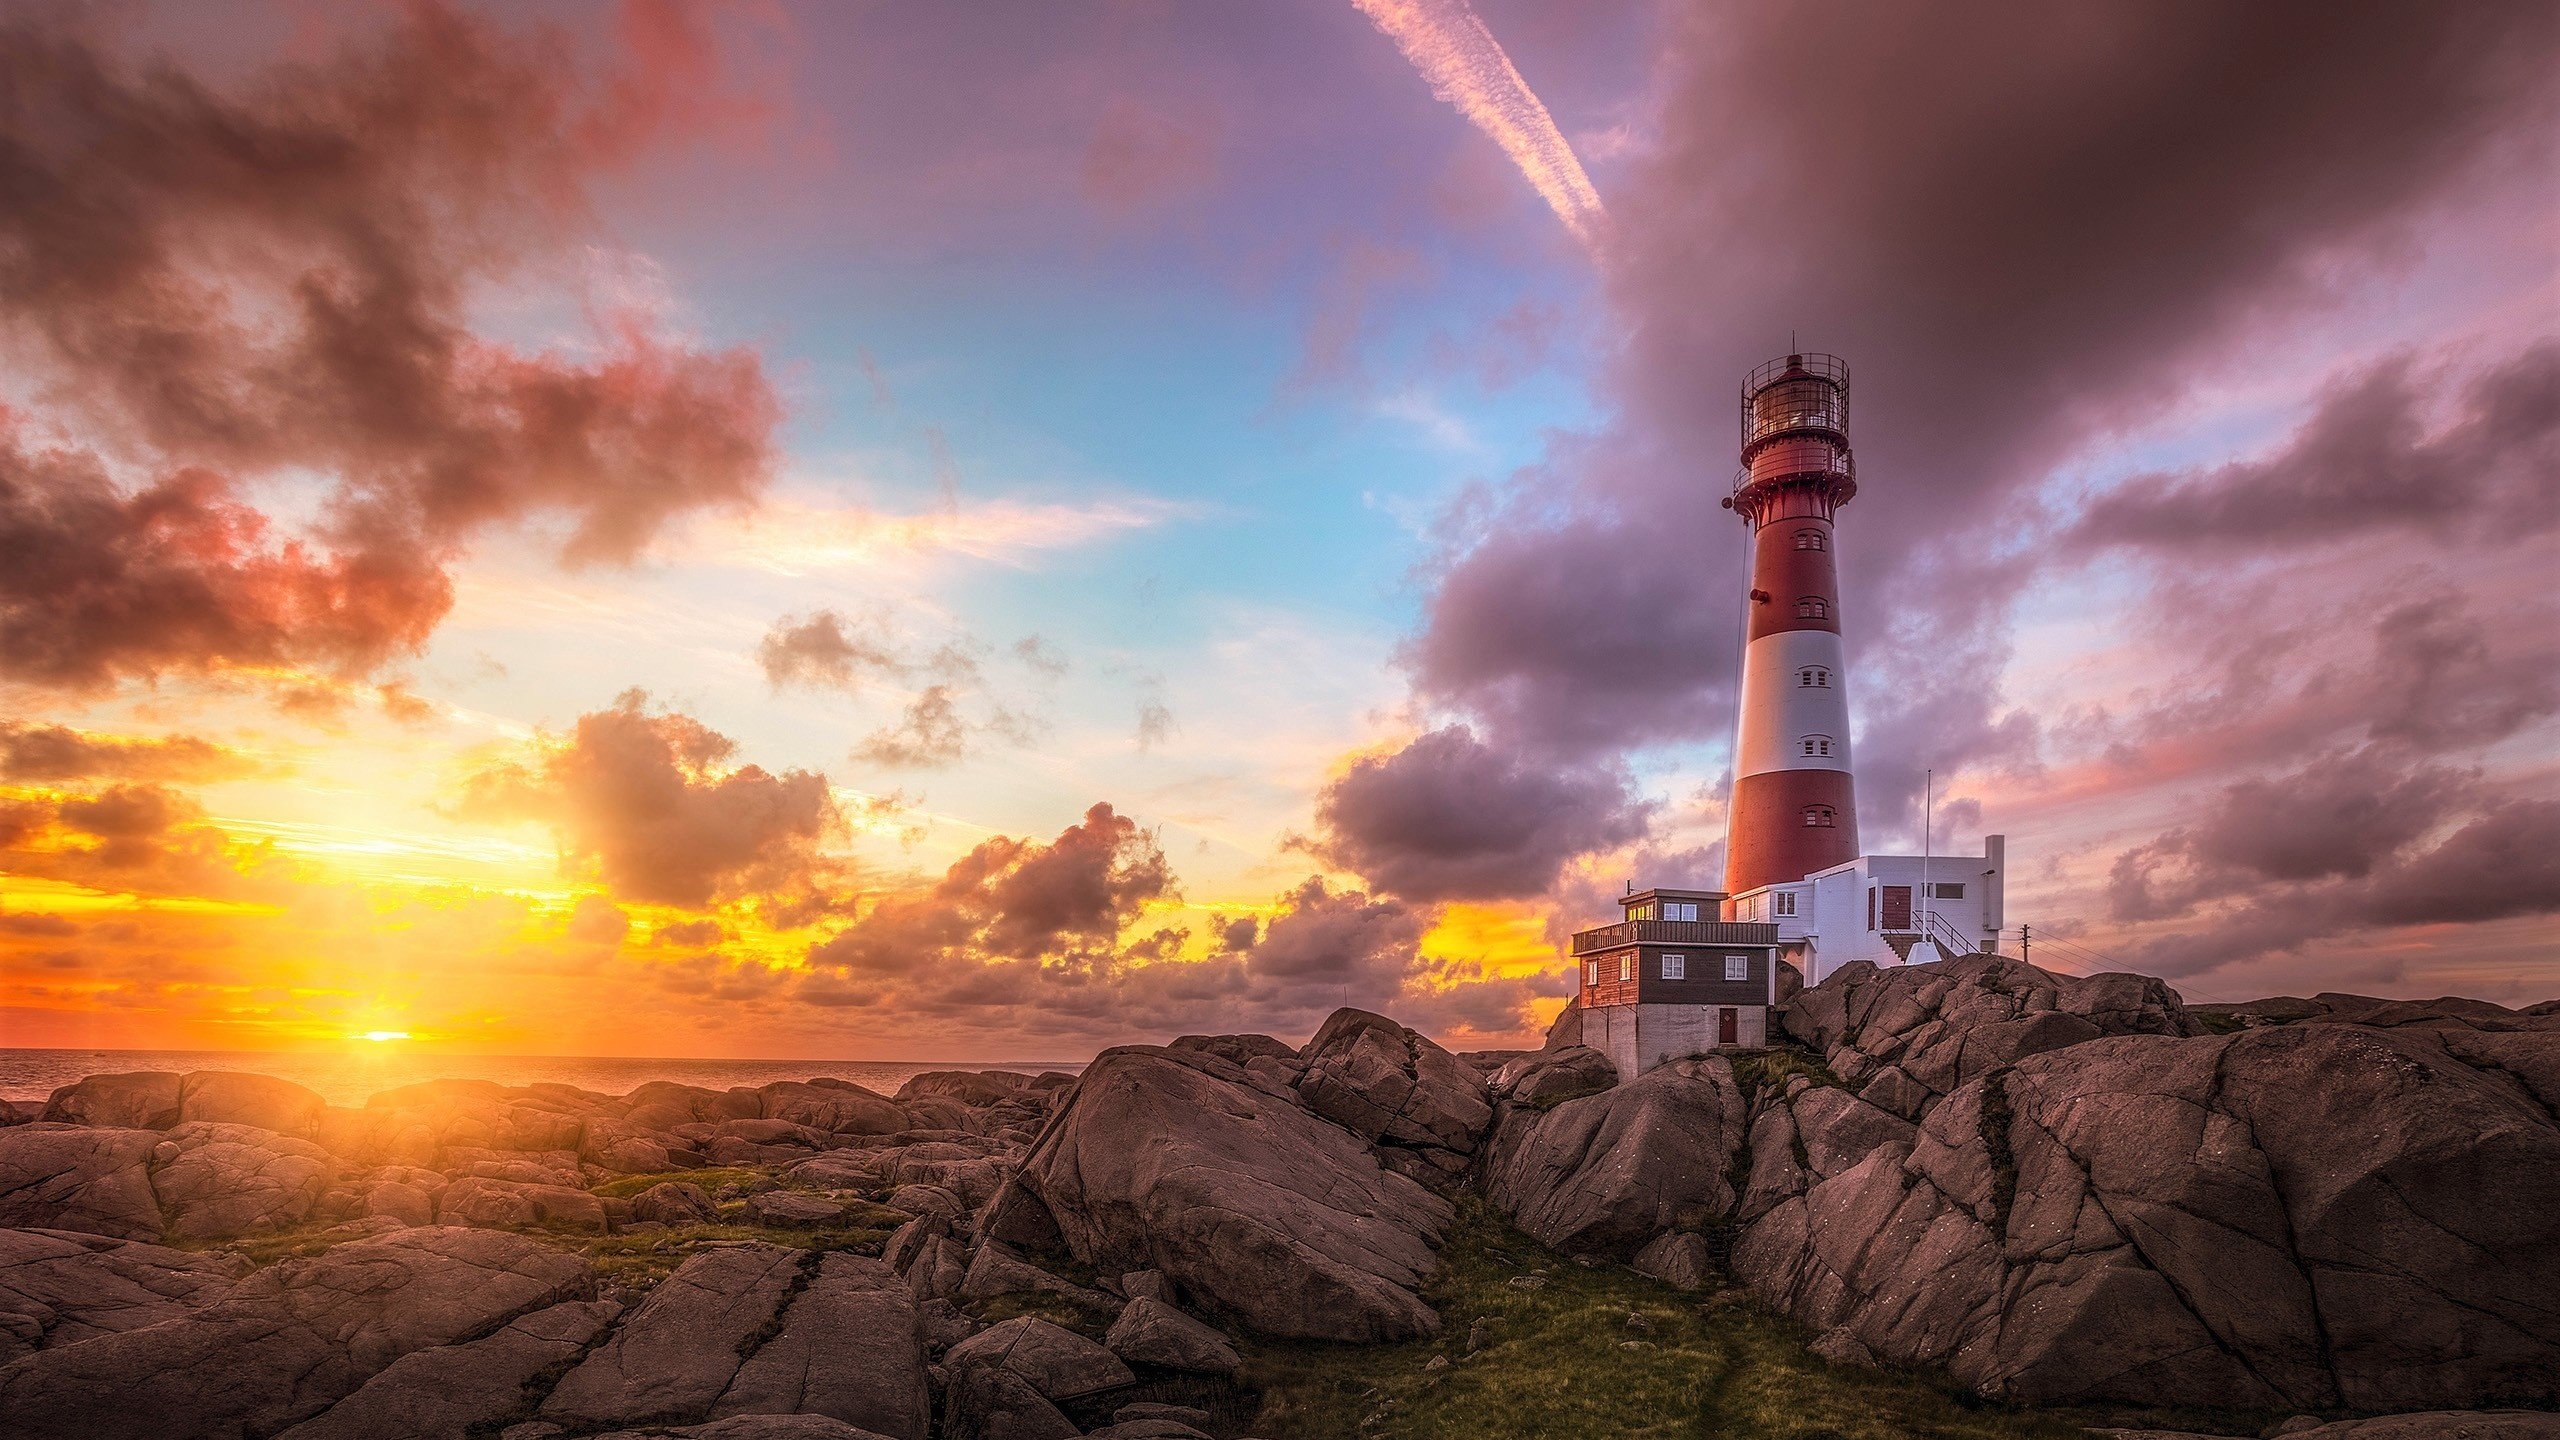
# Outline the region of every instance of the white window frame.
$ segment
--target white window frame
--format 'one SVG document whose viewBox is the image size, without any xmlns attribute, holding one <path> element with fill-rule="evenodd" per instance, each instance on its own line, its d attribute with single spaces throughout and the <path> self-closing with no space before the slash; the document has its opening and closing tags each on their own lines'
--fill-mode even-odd
<svg viewBox="0 0 2560 1440">
<path fill-rule="evenodd" d="M 1586 971 L 1586 984 L 1596 987 L 1600 982 L 1601 962 L 1595 959 L 1587 962 Z"/>
<path fill-rule="evenodd" d="M 1660 978 L 1666 981 L 1685 981 L 1685 952 L 1664 952 L 1660 958 Z"/>
<path fill-rule="evenodd" d="M 1698 918 L 1698 905 L 1694 902 L 1665 902 L 1663 906 L 1663 918 L 1668 921 L 1695 922 Z"/>
<path fill-rule="evenodd" d="M 1729 953 L 1724 955 L 1724 979 L 1729 982 L 1747 981 L 1749 977 L 1749 956 L 1745 954 L 1735 954 Z"/>
<path fill-rule="evenodd" d="M 1774 914 L 1780 917 L 1794 917 L 1797 913 L 1796 902 L 1797 898 L 1794 892 L 1773 892 L 1774 904 Z"/>
<path fill-rule="evenodd" d="M 1635 960 L 1634 953 L 1630 953 L 1621 957 L 1618 977 L 1619 981 L 1628 981 L 1634 979 L 1634 972 Z"/>
</svg>

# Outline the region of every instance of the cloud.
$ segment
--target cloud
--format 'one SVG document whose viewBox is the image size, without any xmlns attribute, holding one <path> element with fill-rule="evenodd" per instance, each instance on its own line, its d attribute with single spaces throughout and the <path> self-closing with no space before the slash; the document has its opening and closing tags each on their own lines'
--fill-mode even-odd
<svg viewBox="0 0 2560 1440">
<path fill-rule="evenodd" d="M 811 950 L 811 965 L 864 979 L 926 974 L 953 964 L 963 954 L 1015 961 L 1054 960 L 1083 967 L 1109 963 L 1115 940 L 1147 903 L 1172 893 L 1172 875 L 1156 840 L 1106 803 L 1096 803 L 1081 820 L 1047 844 L 999 836 L 979 844 L 931 887 L 882 898 L 853 923 Z"/>
<path fill-rule="evenodd" d="M 1488 746 L 1463 724 L 1432 731 L 1394 751 L 1359 758 L 1325 788 L 1317 803 L 1318 837 L 1306 847 L 1325 863 L 1360 874 L 1377 887 L 1416 902 L 1520 898 L 1542 894 L 1574 856 L 1635 841 L 1646 833 L 1649 809 L 1632 798 L 1624 776 L 1606 769 L 1539 764 Z"/>
<path fill-rule="evenodd" d="M 2410 354 L 2397 355 L 2334 382 L 2306 424 L 2273 456 L 2190 471 L 2144 475 L 2112 488 L 2089 503 L 2065 534 L 2066 542 L 2089 549 L 2124 546 L 2265 553 L 2272 548 L 2313 544 L 2386 528 L 2496 535 L 2507 542 L 2560 525 L 2560 342 L 2545 341 L 2471 376 L 2454 400 L 2451 422 L 2431 429 L 2425 390 Z"/>
<path fill-rule="evenodd" d="M 107 893 L 160 897 L 273 899 L 284 876 L 263 847 L 235 846 L 190 795 L 156 783 L 118 782 L 100 787 L 76 790 L 0 790 L 0 873 L 66 882 Z"/>
<path fill-rule="evenodd" d="M 1168 110 L 1122 96 L 1105 108 L 1085 149 L 1079 172 L 1083 193 L 1098 209 L 1123 218 L 1162 207 L 1183 194 L 1204 189 L 1215 180 L 1223 114 L 1207 105 Z"/>
<path fill-rule="evenodd" d="M 773 688 L 792 686 L 854 690 L 870 675 L 903 676 L 911 667 L 877 620 L 849 627 L 844 618 L 832 610 L 820 610 L 801 620 L 786 616 L 776 622 L 759 646 L 758 661 Z"/>
<path fill-rule="evenodd" d="M 569 737 L 542 742 L 534 759 L 491 764 L 470 775 L 459 809 L 466 816 L 537 819 L 559 836 L 566 869 L 593 872 L 621 899 L 695 909 L 747 898 L 784 911 L 825 902 L 824 890 L 843 869 L 823 848 L 845 824 L 824 776 L 803 769 L 771 773 L 755 765 L 731 766 L 736 743 L 684 714 L 650 710 L 647 694 L 632 689 L 607 709 L 581 716 Z"/>
<path fill-rule="evenodd" d="M 316 64 L 285 65 L 226 90 L 165 62 L 126 64 L 68 9 L 20 10 L 0 27 L 0 83 L 15 99 L 0 120 L 0 328 L 48 426 L 83 434 L 100 457 L 159 477 L 130 488 L 67 447 L 32 459 L 13 440 L 2 545 L 23 553 L 58 544 L 60 591 L 15 584 L 0 593 L 0 627 L 27 680 L 82 689 L 172 671 L 312 663 L 355 673 L 416 650 L 452 603 L 446 565 L 488 528 L 538 522 L 557 530 L 569 563 L 628 561 L 680 513 L 751 505 L 767 483 L 780 404 L 751 350 L 703 350 L 657 337 L 643 314 L 609 316 L 595 354 L 528 352 L 467 328 L 474 293 L 559 252 L 585 227 L 583 188 L 597 169 L 625 162 L 665 126 L 691 127 L 703 109 L 667 87 L 699 79 L 698 37 L 678 14 L 650 6 L 626 33 L 646 49 L 590 95 L 556 34 L 517 35 L 425 2 L 380 34 Z M 318 474 L 329 488 L 313 535 L 285 538 L 247 498 L 247 479 L 302 480 Z"/>
<path fill-rule="evenodd" d="M 1574 236 L 1589 248 L 1600 244 L 1607 216 L 1580 163 L 1542 103 L 1465 0 L 1354 0 L 1355 5 L 1392 41 L 1428 83 L 1435 98 L 1450 105 L 1496 143 Z"/>
<path fill-rule="evenodd" d="M 1860 495 L 1844 513 L 1840 555 L 1859 729 L 1861 812 L 1872 836 L 1911 814 L 1923 768 L 2034 775 L 2051 716 L 2009 710 L 2012 605 L 2090 551 L 2018 533 L 2035 491 L 2098 446 L 2164 414 L 2232 356 L 2407 256 L 2427 225 L 2466 205 L 2543 202 L 2560 91 L 2545 65 L 2560 19 L 2527 2 L 2410 14 L 2274 7 L 2187 11 L 2114 2 L 2076 7 L 2061 21 L 2025 5 L 1872 11 L 1768 6 L 1676 12 L 1665 41 L 1650 144 L 1629 153 L 1603 247 L 1607 300 L 1623 338 L 1603 378 L 1601 427 L 1553 440 L 1543 461 L 1461 498 L 1441 520 L 1419 628 L 1403 651 L 1420 708 L 1523 766 L 1610 765 L 1644 748 L 1726 736 L 1744 565 L 1741 525 L 1717 507 L 1738 445 L 1729 396 L 1791 331 L 1854 362 Z M 2544 358 L 2535 352 L 2462 391 L 2444 425 L 2382 431 L 2421 466 L 2495 454 L 2498 494 L 2540 505 Z M 2490 728 L 2535 707 L 2446 698 Z M 2198 589 L 2248 583 L 2227 560 L 2199 556 Z M 2237 610 L 2200 594 L 2182 615 L 2199 628 Z M 2379 494 L 2423 483 L 2386 457 Z M 2293 476 L 2269 476 L 2259 506 L 2270 513 Z M 1804 105 L 1816 93 L 1854 93 L 1856 104 Z M 2305 709 L 2349 704 L 2305 693 Z M 2387 385 L 2363 397 L 2388 412 Z"/>
<path fill-rule="evenodd" d="M 928 686 L 911 701 L 896 724 L 865 737 L 853 750 L 856 759 L 895 769 L 940 769 L 954 765 L 965 756 L 967 728 L 959 712 L 952 684 L 939 683 Z"/>
<path fill-rule="evenodd" d="M 159 781 L 201 781 L 230 779 L 257 773 L 262 765 L 232 749 L 195 736 L 142 737 L 86 732 L 55 724 L 0 721 L 0 781 L 51 782 L 104 779 Z"/>
</svg>

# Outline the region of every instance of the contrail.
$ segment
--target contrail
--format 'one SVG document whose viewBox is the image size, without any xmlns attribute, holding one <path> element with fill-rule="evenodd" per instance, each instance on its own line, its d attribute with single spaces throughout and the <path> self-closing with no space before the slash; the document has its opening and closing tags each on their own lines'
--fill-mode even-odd
<svg viewBox="0 0 2560 1440">
<path fill-rule="evenodd" d="M 1466 0 L 1352 0 L 1356 7 L 1393 41 L 1432 87 L 1435 98 L 1449 104 L 1495 141 L 1585 248 L 1596 248 L 1606 213 L 1578 160 L 1547 111 Z"/>
</svg>

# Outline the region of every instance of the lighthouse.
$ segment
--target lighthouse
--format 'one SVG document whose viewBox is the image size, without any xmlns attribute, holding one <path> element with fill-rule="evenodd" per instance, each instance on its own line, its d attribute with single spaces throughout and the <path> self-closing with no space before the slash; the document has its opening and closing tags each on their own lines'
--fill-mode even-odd
<svg viewBox="0 0 2560 1440">
<path fill-rule="evenodd" d="M 1576 996 L 1551 1029 L 1549 1045 L 1583 1044 L 1608 1054 L 1622 1077 L 1707 1050 L 1763 1046 L 1788 967 L 1803 983 L 1818 983 L 1846 964 L 1900 965 L 1996 952 L 2005 921 L 2005 836 L 1984 835 L 1982 855 L 1861 855 L 1852 779 L 1835 519 L 1857 492 L 1847 430 L 1849 371 L 1835 355 L 1793 354 L 1753 371 L 1741 391 L 1741 468 L 1726 504 L 1748 526 L 1752 560 L 1723 890 L 1627 886 L 1620 920 L 1573 933 Z"/>
<path fill-rule="evenodd" d="M 1727 846 L 1725 891 L 1734 897 L 1765 886 L 1793 882 L 1860 857 L 1852 778 L 1835 518 L 1857 491 L 1847 429 L 1850 372 L 1838 356 L 1795 353 L 1754 370 L 1741 392 L 1741 470 L 1726 504 L 1750 527 L 1752 560 Z"/>
</svg>

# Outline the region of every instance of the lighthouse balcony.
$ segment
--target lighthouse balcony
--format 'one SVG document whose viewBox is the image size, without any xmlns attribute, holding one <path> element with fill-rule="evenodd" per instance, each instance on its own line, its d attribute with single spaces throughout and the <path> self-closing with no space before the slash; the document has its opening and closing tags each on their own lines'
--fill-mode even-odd
<svg viewBox="0 0 2560 1440">
<path fill-rule="evenodd" d="M 1640 944 L 1687 945 L 1691 946 L 1740 945 L 1762 946 L 1778 944 L 1778 927 L 1772 924 L 1735 923 L 1714 921 L 1630 920 L 1577 932 L 1571 938 L 1571 953 L 1578 956 Z"/>
</svg>

